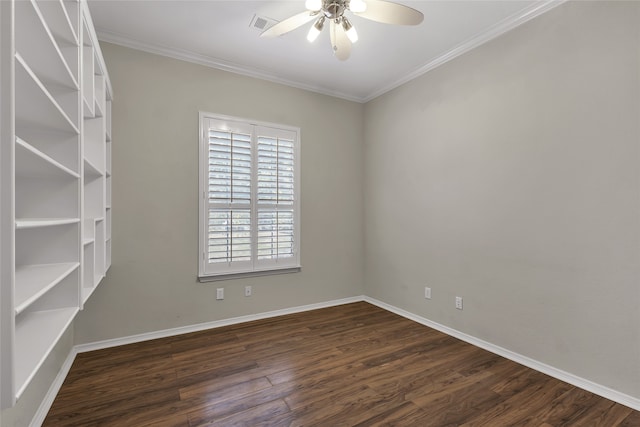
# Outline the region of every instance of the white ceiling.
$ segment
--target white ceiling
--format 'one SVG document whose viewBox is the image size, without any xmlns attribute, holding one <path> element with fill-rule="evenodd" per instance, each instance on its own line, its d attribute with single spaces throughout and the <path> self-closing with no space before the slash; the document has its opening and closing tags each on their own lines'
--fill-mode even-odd
<svg viewBox="0 0 640 427">
<path fill-rule="evenodd" d="M 305 39 L 310 23 L 276 39 L 259 38 L 260 32 L 249 25 L 255 14 L 280 21 L 304 10 L 304 0 L 275 1 L 165 0 L 89 0 L 90 10 L 98 35 L 101 40 L 190 61 L 361 102 L 367 101 L 556 6 L 558 1 L 507 0 L 497 1 L 396 1 L 422 11 L 425 17 L 423 23 L 416 27 L 381 24 L 355 16 L 351 20 L 361 38 L 353 47 L 351 57 L 342 63 L 332 55 L 327 28 L 312 45 Z"/>
</svg>

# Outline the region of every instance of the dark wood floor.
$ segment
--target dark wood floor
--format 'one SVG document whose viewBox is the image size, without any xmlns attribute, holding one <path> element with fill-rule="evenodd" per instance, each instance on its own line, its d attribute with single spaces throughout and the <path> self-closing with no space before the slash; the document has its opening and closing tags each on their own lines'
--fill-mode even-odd
<svg viewBox="0 0 640 427">
<path fill-rule="evenodd" d="M 340 306 L 92 352 L 79 354 L 45 421 L 44 426 L 194 426 L 207 425 L 230 426 L 455 426 L 640 426 L 640 413 L 587 392 L 366 303 L 355 303 Z"/>
</svg>

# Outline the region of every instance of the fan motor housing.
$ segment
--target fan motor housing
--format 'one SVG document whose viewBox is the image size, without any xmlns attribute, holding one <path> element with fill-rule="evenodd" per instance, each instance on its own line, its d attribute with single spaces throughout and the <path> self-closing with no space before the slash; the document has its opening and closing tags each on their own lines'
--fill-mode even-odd
<svg viewBox="0 0 640 427">
<path fill-rule="evenodd" d="M 322 13 L 329 19 L 336 19 L 341 17 L 346 9 L 348 5 L 348 1 L 344 0 L 323 0 Z"/>
</svg>

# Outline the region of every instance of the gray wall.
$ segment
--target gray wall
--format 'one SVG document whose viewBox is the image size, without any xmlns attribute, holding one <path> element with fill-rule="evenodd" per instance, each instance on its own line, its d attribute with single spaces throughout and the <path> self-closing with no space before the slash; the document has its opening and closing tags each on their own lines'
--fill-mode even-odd
<svg viewBox="0 0 640 427">
<path fill-rule="evenodd" d="M 363 105 L 113 45 L 102 43 L 102 49 L 114 90 L 113 127 L 113 263 L 106 279 L 88 302 L 76 321 L 76 343 L 85 343 L 354 296 L 363 294 L 364 257 L 363 242 Z M 301 177 L 302 271 L 298 273 L 212 283 L 197 283 L 198 238 L 198 114 L 199 110 L 301 127 Z M 215 291 L 218 286 L 225 286 L 225 301 L 215 301 Z M 253 296 L 247 299 L 243 293 L 245 284 L 253 284 Z"/>
<path fill-rule="evenodd" d="M 640 5 L 636 2 L 574 2 L 565 4 L 499 38 L 365 105 L 365 291 L 372 297 L 629 395 L 640 398 L 640 29 Z M 454 296 L 464 296 L 464 311 L 454 309 Z M 432 301 L 423 299 L 424 286 L 433 287 Z"/>
</svg>

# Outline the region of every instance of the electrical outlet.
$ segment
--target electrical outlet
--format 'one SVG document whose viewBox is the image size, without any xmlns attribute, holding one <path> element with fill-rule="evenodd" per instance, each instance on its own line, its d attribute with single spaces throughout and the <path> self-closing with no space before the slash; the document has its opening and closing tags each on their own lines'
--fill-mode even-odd
<svg viewBox="0 0 640 427">
<path fill-rule="evenodd" d="M 244 293 L 245 291 L 245 297 L 249 297 L 252 296 L 252 286 L 248 285 L 245 287 Z"/>
<path fill-rule="evenodd" d="M 463 310 L 463 298 L 461 297 L 456 296 L 455 299 L 455 305 L 456 309 Z"/>
<path fill-rule="evenodd" d="M 431 288 L 429 287 L 425 287 L 424 290 L 424 298 L 427 299 L 431 299 Z"/>
<path fill-rule="evenodd" d="M 216 300 L 223 300 L 224 298 L 224 288 L 217 288 L 216 295 Z"/>
</svg>

